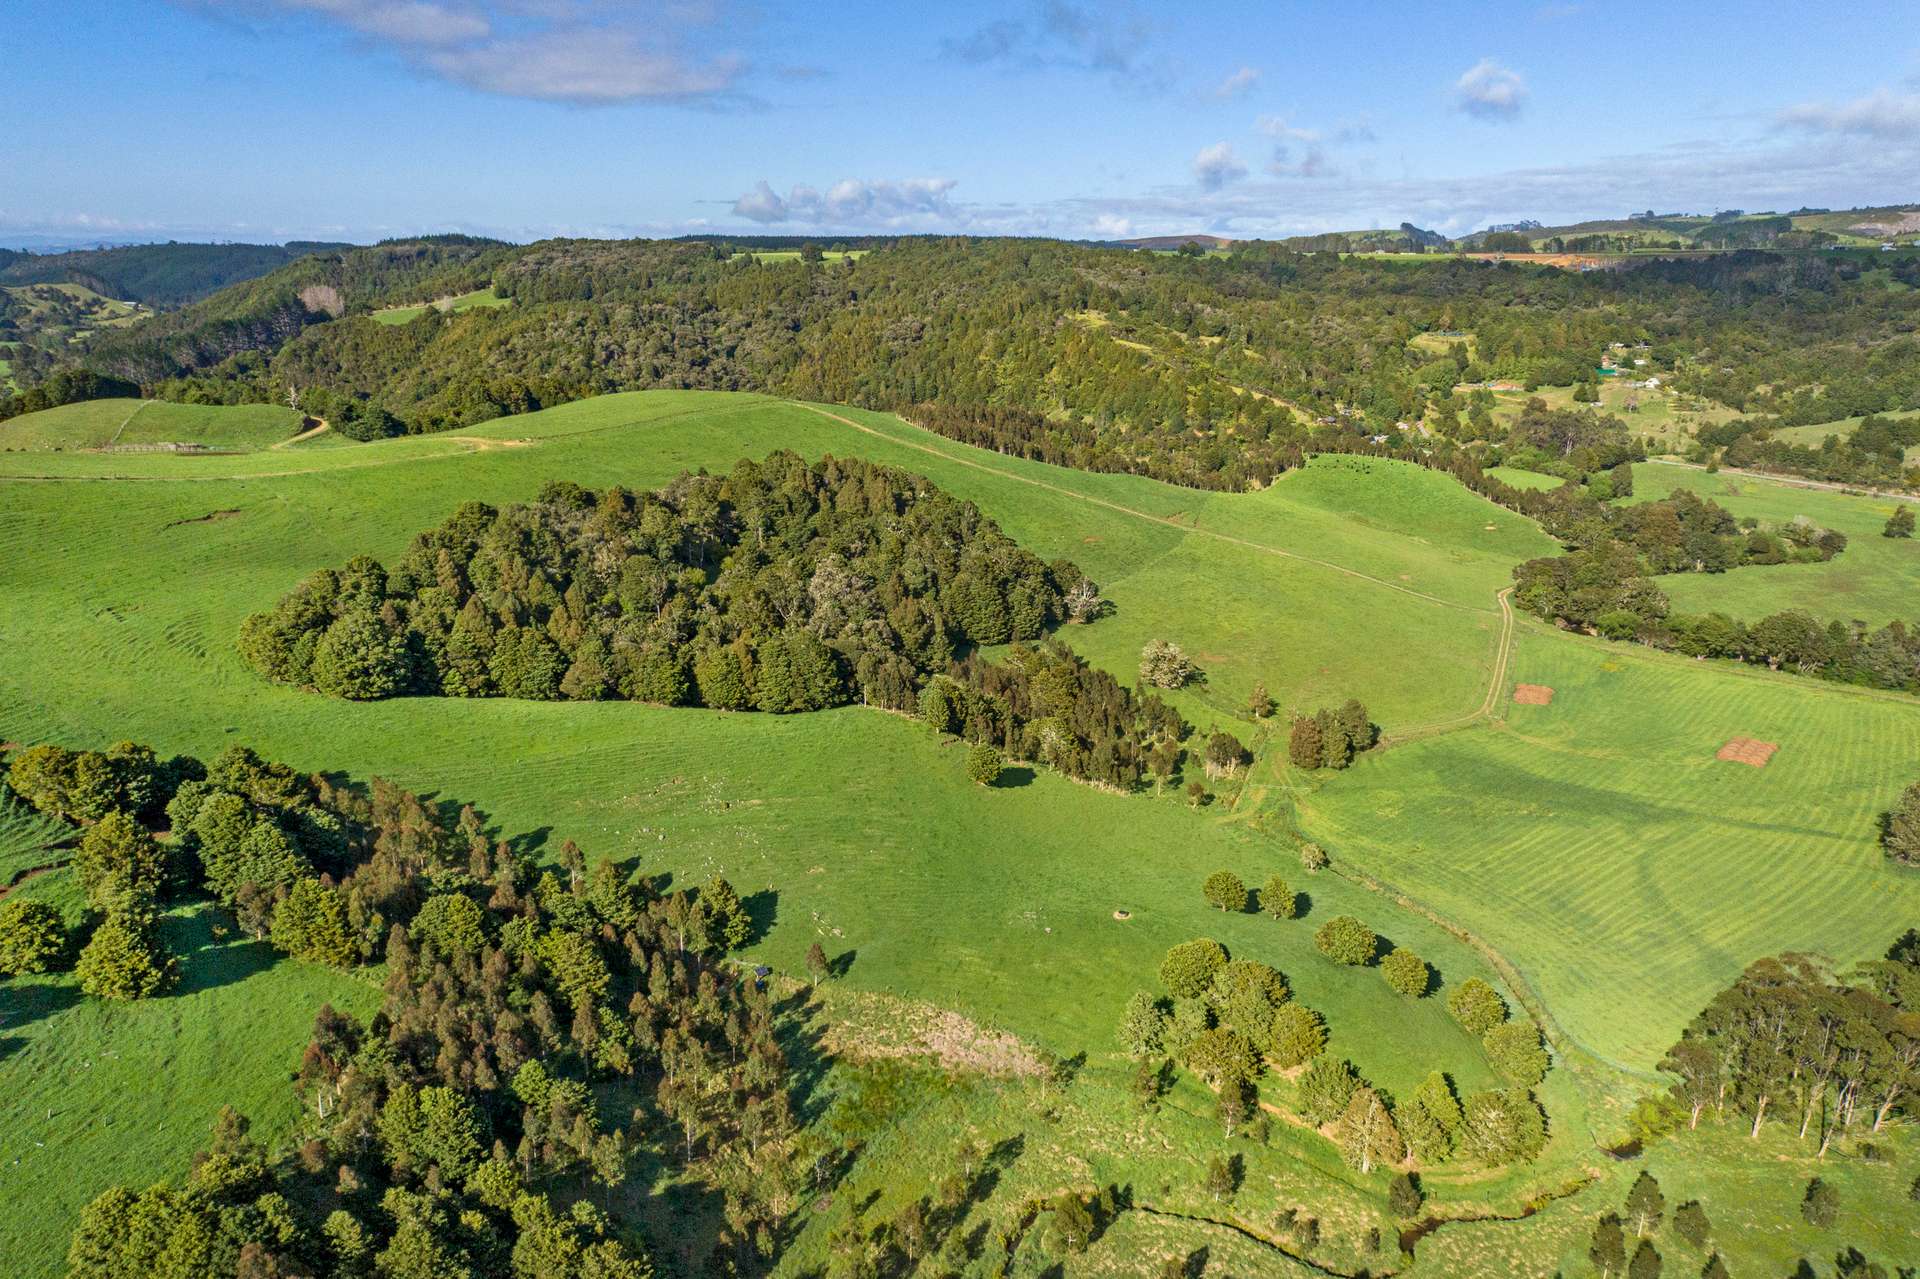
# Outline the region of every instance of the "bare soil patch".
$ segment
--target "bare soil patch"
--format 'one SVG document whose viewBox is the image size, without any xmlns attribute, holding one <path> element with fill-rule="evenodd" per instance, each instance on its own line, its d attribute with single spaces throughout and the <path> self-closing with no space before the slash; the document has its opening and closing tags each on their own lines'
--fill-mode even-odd
<svg viewBox="0 0 1920 1279">
<path fill-rule="evenodd" d="M 1555 690 L 1549 686 L 1522 683 L 1516 685 L 1512 699 L 1516 704 L 1529 705 L 1547 705 L 1551 703 Z"/>
<path fill-rule="evenodd" d="M 1778 744 L 1745 737 L 1737 737 L 1729 740 L 1715 755 L 1718 760 L 1743 763 L 1756 768 L 1764 768 L 1778 748 Z"/>
<path fill-rule="evenodd" d="M 239 508 L 230 508 L 213 511 L 198 517 L 189 517 L 170 521 L 161 527 L 167 528 L 196 523 L 207 523 L 238 517 L 243 511 Z"/>
<path fill-rule="evenodd" d="M 1034 1052 L 1013 1035 L 983 1027 L 960 1014 L 928 1004 L 876 993 L 835 991 L 830 1006 L 832 1022 L 825 1039 L 830 1052 L 870 1058 L 932 1058 L 945 1068 L 999 1076 L 1036 1076 L 1044 1072 L 1042 1062 Z"/>
</svg>

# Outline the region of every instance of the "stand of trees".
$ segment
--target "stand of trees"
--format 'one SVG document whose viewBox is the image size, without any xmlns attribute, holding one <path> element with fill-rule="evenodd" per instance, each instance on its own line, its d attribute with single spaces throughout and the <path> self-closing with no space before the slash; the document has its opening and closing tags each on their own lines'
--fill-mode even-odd
<svg viewBox="0 0 1920 1279">
<path fill-rule="evenodd" d="M 1533 1160 L 1546 1145 L 1546 1116 L 1532 1093 L 1551 1063 L 1532 1023 L 1508 1023 L 1500 997 L 1476 978 L 1466 984 L 1483 988 L 1498 1007 L 1473 1028 L 1507 1086 L 1459 1097 L 1447 1075 L 1435 1070 L 1410 1094 L 1396 1101 L 1361 1078 L 1349 1062 L 1325 1055 L 1327 1028 L 1320 1014 L 1295 999 L 1283 974 L 1257 961 L 1233 958 L 1221 944 L 1203 937 L 1170 948 L 1158 973 L 1166 995 L 1141 990 L 1128 999 L 1118 1031 L 1120 1046 L 1141 1065 L 1143 1077 L 1160 1078 L 1169 1058 L 1184 1065 L 1216 1092 L 1216 1112 L 1228 1137 L 1250 1115 L 1257 1083 L 1270 1067 L 1300 1072 L 1294 1082 L 1299 1117 L 1331 1138 L 1348 1164 L 1364 1174 L 1378 1167 L 1432 1166 L 1457 1160 L 1493 1166 Z M 1342 916 L 1322 926 L 1317 944 L 1334 962 L 1359 964 L 1371 961 L 1377 938 L 1362 922 Z M 1230 871 L 1210 875 L 1202 889 L 1210 903 L 1227 910 L 1245 909 L 1245 885 Z M 1427 966 L 1406 951 L 1395 951 L 1418 970 L 1419 994 L 1430 980 Z"/>
<path fill-rule="evenodd" d="M 76 865 L 91 910 L 77 967 L 83 990 L 107 998 L 158 994 L 178 964 L 158 942 L 152 919 L 161 902 L 213 895 L 247 932 L 290 954 L 347 969 L 383 957 L 385 1003 L 369 1023 L 322 1008 L 292 1083 L 303 1108 L 296 1148 L 271 1153 L 248 1136 L 246 1119 L 227 1110 L 183 1182 L 106 1190 L 87 1207 L 73 1238 L 69 1273 L 81 1279 L 132 1279 L 161 1273 L 342 1276 L 514 1275 L 517 1279 L 645 1279 L 654 1272 L 637 1235 L 603 1210 L 642 1146 L 710 1189 L 724 1205 L 705 1264 L 731 1274 L 765 1266 L 815 1173 L 793 1112 L 770 997 L 724 958 L 754 934 L 748 908 L 724 879 L 664 894 L 630 868 L 604 861 L 590 872 L 570 842 L 544 870 L 491 834 L 471 807 L 452 812 L 378 780 L 365 792 L 289 769 L 236 746 L 209 763 L 158 760 L 142 747 L 95 753 L 36 746 L 11 759 L 8 783 L 43 813 L 84 823 Z M 59 962 L 60 937 L 10 900 L 0 912 L 0 953 L 11 971 L 40 971 Z M 172 840 L 160 845 L 147 826 L 162 809 L 172 824 Z"/>
<path fill-rule="evenodd" d="M 1920 934 L 1908 929 L 1882 958 L 1843 976 L 1814 956 L 1791 954 L 1756 961 L 1697 1016 L 1660 1065 L 1678 1077 L 1671 1094 L 1692 1127 L 1706 1120 L 1739 1124 L 1755 1138 L 1767 1124 L 1789 1127 L 1823 1156 L 1837 1139 L 1880 1132 L 1889 1122 L 1914 1116 L 1920 1091 Z"/>
<path fill-rule="evenodd" d="M 905 473 L 864 462 L 826 459 L 812 467 L 792 453 L 777 453 L 761 463 L 741 461 L 728 476 L 684 475 L 658 492 L 592 491 L 550 483 L 535 502 L 498 509 L 470 502 L 439 527 L 420 535 L 392 571 L 365 557 L 309 578 L 273 610 L 247 619 L 240 650 L 262 675 L 346 698 L 374 698 L 406 694 L 634 700 L 780 712 L 814 709 L 859 698 L 894 710 L 913 710 L 921 683 L 973 646 L 1036 639 L 1064 617 L 1063 593 L 1082 579 L 1067 562 L 1050 567 L 1016 545 L 976 509 Z"/>
</svg>

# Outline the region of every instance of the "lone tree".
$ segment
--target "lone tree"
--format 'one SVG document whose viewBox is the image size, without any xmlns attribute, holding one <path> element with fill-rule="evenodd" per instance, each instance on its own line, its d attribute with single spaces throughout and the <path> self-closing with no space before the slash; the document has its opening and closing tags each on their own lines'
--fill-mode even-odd
<svg viewBox="0 0 1920 1279">
<path fill-rule="evenodd" d="M 1885 815 L 1882 842 L 1887 855 L 1895 861 L 1907 866 L 1920 866 L 1920 782 L 1916 782 L 1905 790 L 1892 810 Z"/>
<path fill-rule="evenodd" d="M 0 904 L 0 975 L 15 976 L 49 972 L 67 951 L 67 937 L 60 912 L 50 905 L 15 896 Z"/>
<path fill-rule="evenodd" d="M 1315 944 L 1323 954 L 1339 963 L 1356 966 L 1365 965 L 1373 960 L 1377 944 L 1377 938 L 1373 930 L 1354 917 L 1342 915 L 1327 921 L 1315 934 Z"/>
<path fill-rule="evenodd" d="M 1801 1207 L 1802 1216 L 1810 1224 L 1820 1229 L 1831 1229 L 1837 1219 L 1839 1204 L 1839 1194 L 1837 1188 L 1815 1176 L 1808 1184 Z"/>
<path fill-rule="evenodd" d="M 1256 719 L 1264 719 L 1271 716 L 1276 708 L 1264 682 L 1256 682 L 1249 696 L 1247 707 L 1249 714 Z"/>
<path fill-rule="evenodd" d="M 1624 1271 L 1627 1262 L 1626 1239 L 1621 1218 L 1617 1214 L 1609 1213 L 1598 1217 L 1588 1251 L 1589 1262 L 1604 1276 L 1612 1277 Z"/>
<path fill-rule="evenodd" d="M 1177 689 L 1191 681 L 1196 673 L 1196 669 L 1178 644 L 1156 638 L 1142 648 L 1139 670 L 1141 680 L 1154 688 Z"/>
<path fill-rule="evenodd" d="M 1276 873 L 1270 876 L 1261 887 L 1258 900 L 1260 909 L 1268 915 L 1276 919 L 1290 919 L 1295 915 L 1297 908 L 1297 895 L 1282 876 Z"/>
<path fill-rule="evenodd" d="M 1507 1018 L 1507 1008 L 1505 1002 L 1489 984 L 1476 976 L 1458 985 L 1447 998 L 1449 1012 L 1471 1033 L 1481 1036 Z"/>
<path fill-rule="evenodd" d="M 1389 1208 L 1396 1219 L 1411 1220 L 1423 1205 L 1424 1197 L 1414 1176 L 1406 1171 L 1395 1174 L 1390 1184 L 1388 1199 Z"/>
<path fill-rule="evenodd" d="M 1405 996 L 1416 998 L 1424 996 L 1428 988 L 1430 979 L 1426 962 L 1416 954 L 1404 948 L 1395 948 L 1381 961 L 1381 971 L 1390 988 Z"/>
<path fill-rule="evenodd" d="M 1203 884 L 1203 894 L 1208 903 L 1219 910 L 1232 913 L 1243 913 L 1248 905 L 1249 894 L 1244 882 L 1233 872 L 1224 869 L 1215 871 L 1206 878 Z"/>
<path fill-rule="evenodd" d="M 1626 1201 L 1626 1213 L 1637 1234 L 1643 1238 L 1658 1231 L 1664 1214 L 1665 1200 L 1657 1181 L 1649 1172 L 1642 1170 L 1630 1188 Z"/>
<path fill-rule="evenodd" d="M 1704 1247 L 1711 1233 L 1711 1225 L 1703 1205 L 1697 1200 L 1690 1200 L 1679 1207 L 1674 1214 L 1673 1223 L 1676 1230 L 1687 1243 L 1696 1249 Z"/>
<path fill-rule="evenodd" d="M 970 748 L 966 760 L 965 769 L 969 779 L 981 786 L 991 786 L 999 779 L 1004 767 L 1001 753 L 991 745 L 977 744 Z"/>
<path fill-rule="evenodd" d="M 1883 529 L 1883 536 L 1890 538 L 1911 538 L 1915 531 L 1916 520 L 1911 506 L 1902 502 L 1892 514 Z"/>
<path fill-rule="evenodd" d="M 1303 868 L 1310 873 L 1316 873 L 1328 866 L 1329 862 L 1328 854 L 1316 844 L 1308 843 L 1301 846 L 1300 855 Z"/>
<path fill-rule="evenodd" d="M 811 945 L 805 957 L 805 964 L 815 984 L 822 981 L 829 975 L 830 968 L 827 957 L 820 942 L 816 939 Z"/>
</svg>

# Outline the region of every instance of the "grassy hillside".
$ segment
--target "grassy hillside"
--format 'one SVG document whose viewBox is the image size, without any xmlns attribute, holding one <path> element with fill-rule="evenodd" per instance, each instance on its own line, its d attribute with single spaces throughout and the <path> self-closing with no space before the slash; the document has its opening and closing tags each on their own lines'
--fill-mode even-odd
<svg viewBox="0 0 1920 1279">
<path fill-rule="evenodd" d="M 1658 579 L 1677 610 L 1696 612 L 1719 610 L 1750 621 L 1784 609 L 1801 609 L 1824 621 L 1864 620 L 1878 626 L 1897 618 L 1911 621 L 1920 611 L 1920 543 L 1880 535 L 1895 504 L 1894 499 L 1862 496 L 1746 474 L 1707 473 L 1700 469 L 1662 464 L 1636 465 L 1634 500 L 1651 500 L 1683 487 L 1720 503 L 1737 516 L 1751 516 L 1780 524 L 1802 515 L 1823 526 L 1839 530 L 1849 538 L 1846 550 L 1827 563 L 1773 566 L 1716 574 L 1679 574 Z"/>
<path fill-rule="evenodd" d="M 500 297 L 489 287 L 422 304 L 387 307 L 372 312 L 371 318 L 380 323 L 392 325 L 404 325 L 422 316 L 431 308 L 449 314 L 457 314 L 477 308 L 496 308 L 511 305 L 510 299 Z"/>
<path fill-rule="evenodd" d="M 107 399 L 73 403 L 0 422 L 0 450 L 68 450 L 162 443 L 190 443 L 213 449 L 247 451 L 266 447 L 292 437 L 298 431 L 302 415 L 281 405 L 208 406 L 128 399 Z"/>
<path fill-rule="evenodd" d="M 1897 928 L 1920 912 L 1920 879 L 1889 868 L 1877 845 L 1877 818 L 1910 780 L 1920 744 L 1920 713 L 1912 701 L 1572 638 L 1529 622 L 1518 636 L 1512 678 L 1555 689 L 1550 706 L 1508 705 L 1504 724 L 1408 744 L 1298 796 L 1304 828 L 1334 852 L 1491 939 L 1519 966 L 1569 1032 L 1597 1053 L 1632 1068 L 1649 1069 L 1694 1012 L 1756 955 L 1806 948 L 1851 961 L 1882 952 Z M 1743 736 L 1776 743 L 1780 750 L 1762 770 L 1714 758 L 1727 739 Z"/>
<path fill-rule="evenodd" d="M 323 1001 L 366 1016 L 380 1003 L 377 983 L 276 956 L 266 944 L 221 938 L 213 932 L 213 911 L 200 907 L 167 918 L 167 942 L 183 957 L 181 982 L 167 998 L 123 1005 L 83 998 L 69 975 L 11 980 L 0 985 L 0 1053 L 8 1086 L 0 1092 L 0 1193 L 10 1209 L 0 1216 L 0 1252 L 10 1276 L 61 1275 L 68 1233 L 81 1208 L 104 1187 L 117 1183 L 143 1185 L 181 1174 L 224 1103 L 241 1108 L 265 1134 L 285 1131 L 298 1106 L 286 1079 L 309 1035 L 314 1013 Z"/>
<path fill-rule="evenodd" d="M 1105 584 L 1116 614 L 1068 638 L 1128 677 L 1144 637 L 1166 633 L 1199 654 L 1213 678 L 1181 700 L 1191 718 L 1225 720 L 1259 677 L 1285 702 L 1364 693 L 1388 725 L 1470 709 L 1489 672 L 1505 565 L 1545 543 L 1529 525 L 1414 467 L 1337 458 L 1254 495 L 1203 495 L 1125 477 L 1076 475 L 964 448 L 879 415 L 827 416 L 797 405 L 715 394 L 651 393 L 592 401 L 451 436 L 232 457 L 54 454 L 0 456 L 0 476 L 129 477 L 96 484 L 0 480 L 0 584 L 11 604 L 0 618 L 0 738 L 99 744 L 125 737 L 207 756 L 238 740 L 301 766 L 383 776 L 482 808 L 506 834 L 550 850 L 563 839 L 688 880 L 727 874 L 770 930 L 755 954 L 792 972 L 815 939 L 846 963 L 849 988 L 925 998 L 1058 1050 L 1107 1056 L 1121 1006 L 1172 943 L 1202 934 L 1282 968 L 1302 999 L 1327 1013 L 1336 1049 L 1385 1086 L 1404 1091 L 1437 1065 L 1471 1089 L 1492 1081 L 1481 1051 L 1434 1000 L 1406 1002 L 1374 973 L 1321 958 L 1310 940 L 1320 920 L 1347 911 L 1422 954 L 1451 982 L 1487 970 L 1475 953 L 1430 923 L 1332 875 L 1311 880 L 1306 917 L 1286 922 L 1210 910 L 1198 891 L 1203 875 L 1225 865 L 1256 884 L 1275 868 L 1300 877 L 1294 849 L 1219 805 L 1198 815 L 1170 796 L 1114 796 L 1043 773 L 986 791 L 965 782 L 961 750 L 906 719 L 858 708 L 788 718 L 610 704 L 414 700 L 356 705 L 261 683 L 232 651 L 237 625 L 312 569 L 365 551 L 390 557 L 466 499 L 527 499 L 548 478 L 640 485 L 780 447 L 861 454 L 911 467 L 975 501 L 1042 556 L 1072 555 Z M 314 1007 L 344 981 L 223 944 L 189 958 L 230 975 L 195 979 L 194 993 L 125 1011 L 76 1001 L 68 978 L 28 984 L 9 997 L 46 1004 L 14 1060 L 59 1113 L 102 1111 L 100 1135 L 9 1229 L 38 1274 L 57 1253 L 74 1205 L 108 1181 L 179 1165 L 220 1096 L 248 1104 L 269 1133 L 289 1119 L 283 1076 Z M 176 1091 L 139 1094 L 114 1075 L 74 1077 L 114 1051 L 125 1070 L 173 1059 Z M 69 872 L 35 879 L 33 891 L 72 905 Z M 139 1129 L 140 1145 L 121 1151 L 118 1124 Z M 218 1080 L 244 1072 L 258 1082 L 221 1092 Z M 121 1101 L 102 1105 L 94 1079 Z"/>
</svg>

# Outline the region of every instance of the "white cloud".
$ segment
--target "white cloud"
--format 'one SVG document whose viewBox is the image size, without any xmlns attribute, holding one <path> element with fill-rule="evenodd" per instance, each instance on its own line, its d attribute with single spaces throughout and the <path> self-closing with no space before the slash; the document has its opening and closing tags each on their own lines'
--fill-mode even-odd
<svg viewBox="0 0 1920 1279">
<path fill-rule="evenodd" d="M 1516 118 L 1523 109 L 1529 92 L 1521 75 L 1490 58 L 1485 58 L 1467 71 L 1456 82 L 1454 88 L 1456 104 L 1460 110 L 1484 119 L 1509 120 Z"/>
<path fill-rule="evenodd" d="M 1096 238 L 1111 239 L 1123 239 L 1131 237 L 1133 232 L 1133 224 L 1128 218 L 1113 214 L 1103 214 L 1093 218 L 1092 229 Z"/>
<path fill-rule="evenodd" d="M 394 3 L 377 0 L 283 0 L 284 7 L 316 13 L 348 26 L 362 34 L 407 44 L 444 45 L 484 39 L 493 31 L 491 23 L 482 13 L 460 10 L 422 0 Z"/>
<path fill-rule="evenodd" d="M 1271 115 L 1262 115 L 1256 119 L 1256 129 L 1264 134 L 1286 142 L 1315 143 L 1321 141 L 1322 135 L 1319 131 L 1301 128 L 1289 124 L 1284 118 Z"/>
<path fill-rule="evenodd" d="M 1262 71 L 1250 66 L 1242 66 L 1224 78 L 1214 89 L 1213 94 L 1216 98 L 1225 99 L 1236 97 L 1250 89 L 1261 79 Z"/>
<path fill-rule="evenodd" d="M 682 44 L 715 24 L 716 12 L 695 2 L 657 7 L 583 0 L 175 0 L 183 5 L 238 18 L 307 17 L 337 25 L 377 47 L 387 48 L 413 69 L 484 93 L 581 105 L 718 99 L 732 92 L 745 69 L 741 58 L 724 52 L 693 55 Z"/>
<path fill-rule="evenodd" d="M 645 47 L 635 35 L 587 28 L 577 28 L 437 50 L 421 55 L 420 61 L 444 77 L 480 91 L 506 96 L 589 105 L 709 97 L 729 89 L 742 68 L 738 58 L 723 57 L 701 64 Z"/>
<path fill-rule="evenodd" d="M 736 216 L 767 224 L 793 222 L 818 226 L 884 229 L 964 225 L 970 216 L 949 199 L 956 181 L 945 177 L 872 181 L 847 178 L 831 185 L 824 193 L 813 185 L 795 184 L 783 199 L 764 179 L 734 201 L 731 209 Z"/>
<path fill-rule="evenodd" d="M 1896 140 L 1920 141 L 1920 94 L 1906 94 L 1880 89 L 1872 94 L 1840 104 L 1806 103 L 1787 108 L 1777 117 L 1780 125 L 1819 133 L 1842 134 Z"/>
<path fill-rule="evenodd" d="M 774 192 L 765 180 L 759 180 L 753 189 L 736 199 L 731 210 L 737 216 L 763 223 L 783 222 L 790 216 L 787 202 Z"/>
<path fill-rule="evenodd" d="M 1196 180 L 1204 190 L 1214 191 L 1247 176 L 1248 171 L 1228 142 L 1222 141 L 1202 149 L 1192 160 L 1192 170 Z"/>
</svg>

